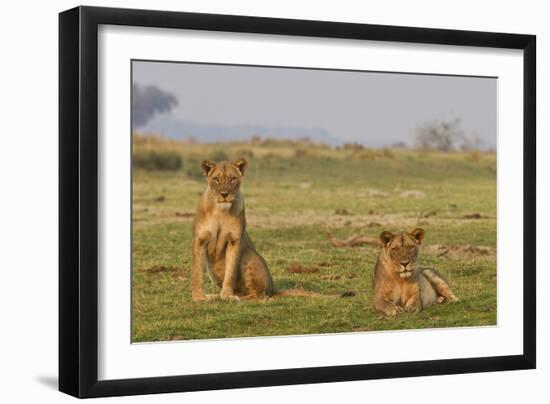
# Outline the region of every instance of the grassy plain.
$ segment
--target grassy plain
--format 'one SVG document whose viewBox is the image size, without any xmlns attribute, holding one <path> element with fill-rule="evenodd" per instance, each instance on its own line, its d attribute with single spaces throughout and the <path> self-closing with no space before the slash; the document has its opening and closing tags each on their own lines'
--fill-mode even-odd
<svg viewBox="0 0 550 404">
<path fill-rule="evenodd" d="M 132 338 L 135 343 L 148 341 L 307 334 L 423 328 L 494 325 L 496 321 L 496 159 L 495 153 L 455 152 L 450 153 L 403 150 L 336 149 L 304 142 L 266 141 L 219 144 L 188 144 L 138 137 L 134 141 L 134 154 L 144 151 L 171 152 L 180 155 L 183 163 L 178 170 L 149 170 L 134 168 L 133 175 Z M 200 161 L 206 158 L 240 157 L 248 157 L 249 168 L 242 185 L 247 211 L 247 229 L 258 250 L 267 261 L 278 289 L 296 288 L 330 294 L 354 291 L 356 296 L 336 299 L 296 297 L 277 298 L 264 301 L 193 303 L 190 292 L 191 245 L 191 224 L 198 199 L 206 184 L 200 172 Z M 355 234 L 376 237 L 383 230 L 410 230 L 419 225 L 427 231 L 420 259 L 422 266 L 432 266 L 448 276 L 453 289 L 463 302 L 429 307 L 419 314 L 402 314 L 394 318 L 387 318 L 373 312 L 371 282 L 378 249 L 372 246 L 335 248 L 328 242 L 327 232 L 342 240 Z M 291 273 L 288 268 L 297 264 L 310 269 L 309 273 Z M 207 279 L 207 293 L 217 292 Z"/>
</svg>

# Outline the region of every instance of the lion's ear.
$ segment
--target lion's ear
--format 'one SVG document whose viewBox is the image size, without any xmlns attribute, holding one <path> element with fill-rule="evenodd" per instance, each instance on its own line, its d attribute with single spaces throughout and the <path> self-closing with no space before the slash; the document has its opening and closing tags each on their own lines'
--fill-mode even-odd
<svg viewBox="0 0 550 404">
<path fill-rule="evenodd" d="M 385 246 L 386 246 L 389 241 L 393 238 L 393 234 L 392 233 L 388 231 L 385 231 L 381 233 L 379 237 L 380 241 L 384 247 Z"/>
<path fill-rule="evenodd" d="M 203 160 L 201 164 L 202 169 L 205 175 L 208 176 L 209 173 L 216 164 L 216 163 L 210 160 Z"/>
<path fill-rule="evenodd" d="M 247 167 L 248 163 L 246 159 L 244 158 L 240 158 L 236 160 L 231 163 L 236 167 L 239 172 L 241 176 L 243 176 Z"/>
<path fill-rule="evenodd" d="M 425 235 L 425 231 L 421 228 L 417 228 L 412 231 L 412 233 L 411 233 L 416 240 L 417 240 L 420 245 L 422 241 L 423 240 Z"/>
</svg>

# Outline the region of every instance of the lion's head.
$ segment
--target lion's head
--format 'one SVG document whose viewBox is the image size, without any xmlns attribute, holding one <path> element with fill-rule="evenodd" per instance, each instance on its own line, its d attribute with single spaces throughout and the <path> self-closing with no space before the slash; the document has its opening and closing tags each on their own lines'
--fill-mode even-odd
<svg viewBox="0 0 550 404">
<path fill-rule="evenodd" d="M 239 190 L 242 178 L 247 166 L 247 161 L 243 158 L 232 161 L 221 161 L 217 163 L 210 160 L 204 160 L 201 165 L 204 172 L 207 178 L 208 187 L 213 194 L 217 203 L 230 205 L 235 199 Z"/>
<path fill-rule="evenodd" d="M 391 268 L 397 272 L 401 278 L 409 278 L 417 271 L 416 264 L 420 244 L 424 238 L 425 231 L 421 228 L 417 228 L 410 233 L 406 232 L 394 233 L 385 231 L 380 234 L 380 241 L 382 245 L 382 249 L 381 253 L 385 261 L 391 264 Z"/>
</svg>

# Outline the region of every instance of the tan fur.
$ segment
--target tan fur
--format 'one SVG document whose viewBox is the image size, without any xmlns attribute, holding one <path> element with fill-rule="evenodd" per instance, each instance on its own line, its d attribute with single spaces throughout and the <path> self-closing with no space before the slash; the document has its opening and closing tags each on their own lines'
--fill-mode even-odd
<svg viewBox="0 0 550 404">
<path fill-rule="evenodd" d="M 401 311 L 421 311 L 423 307 L 436 303 L 441 303 L 446 300 L 452 302 L 460 300 L 453 293 L 444 277 L 433 269 L 419 269 L 417 262 L 419 247 L 424 237 L 424 230 L 417 228 L 410 233 L 406 232 L 395 234 L 385 231 L 380 234 L 380 241 L 382 245 L 375 269 L 373 287 L 374 285 L 374 309 L 387 315 L 394 315 Z"/>
<path fill-rule="evenodd" d="M 220 297 L 224 299 L 255 298 L 270 297 L 273 293 L 273 283 L 271 275 L 264 259 L 256 250 L 246 231 L 245 209 L 243 197 L 240 191 L 240 183 L 247 166 L 246 159 L 239 159 L 232 162 L 224 161 L 217 163 L 206 161 L 201 163 L 209 184 L 200 199 L 193 224 L 192 297 L 194 301 L 211 299 L 204 294 L 203 276 L 206 270 L 214 284 L 221 288 Z"/>
<path fill-rule="evenodd" d="M 246 159 L 239 159 L 232 162 L 224 161 L 217 163 L 206 160 L 201 164 L 207 178 L 207 187 L 200 199 L 193 223 L 192 264 L 192 300 L 197 301 L 218 299 L 218 295 L 204 295 L 204 272 L 208 273 L 212 282 L 222 289 L 219 296 L 223 299 L 243 300 L 276 297 L 314 297 L 333 298 L 354 296 L 355 292 L 347 291 L 342 294 L 323 295 L 319 293 L 296 289 L 275 291 L 272 277 L 264 259 L 256 250 L 246 231 L 244 200 L 239 187 L 247 166 Z"/>
</svg>

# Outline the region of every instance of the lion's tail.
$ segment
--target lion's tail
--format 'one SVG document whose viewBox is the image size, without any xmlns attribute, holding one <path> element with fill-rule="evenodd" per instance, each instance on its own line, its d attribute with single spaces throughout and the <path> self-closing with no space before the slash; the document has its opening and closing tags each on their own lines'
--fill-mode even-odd
<svg viewBox="0 0 550 404">
<path fill-rule="evenodd" d="M 298 289 L 288 289 L 284 290 L 276 290 L 272 296 L 273 298 L 284 297 L 302 297 L 325 298 L 332 298 L 351 297 L 356 296 L 355 292 L 351 291 L 347 291 L 342 293 L 336 294 L 323 294 L 315 292 Z"/>
</svg>

